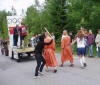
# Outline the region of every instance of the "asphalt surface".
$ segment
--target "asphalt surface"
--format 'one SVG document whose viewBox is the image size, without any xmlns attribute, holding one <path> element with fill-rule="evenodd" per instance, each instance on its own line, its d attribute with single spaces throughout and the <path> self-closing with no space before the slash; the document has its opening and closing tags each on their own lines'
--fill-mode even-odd
<svg viewBox="0 0 100 85">
<path fill-rule="evenodd" d="M 78 57 L 74 57 L 74 65 L 76 66 L 72 67 L 69 67 L 69 62 L 67 62 L 65 63 L 63 69 L 62 67 L 58 67 L 58 71 L 57 73 L 53 73 L 53 68 L 49 68 L 49 72 L 46 72 L 44 67 L 44 72 L 43 70 L 44 75 L 37 79 L 34 79 L 34 73 L 36 64 L 36 60 L 35 62 L 34 58 L 27 59 L 27 58 L 22 61 L 23 62 L 18 63 L 14 60 L 12 60 L 8 57 L 6 56 L 2 56 L 0 52 L 0 85 L 100 85 L 100 58 L 86 58 L 87 63 L 88 65 L 85 69 L 81 69 L 80 66 Z M 56 54 L 59 65 L 60 63 L 61 65 L 60 60 L 60 54 Z"/>
</svg>

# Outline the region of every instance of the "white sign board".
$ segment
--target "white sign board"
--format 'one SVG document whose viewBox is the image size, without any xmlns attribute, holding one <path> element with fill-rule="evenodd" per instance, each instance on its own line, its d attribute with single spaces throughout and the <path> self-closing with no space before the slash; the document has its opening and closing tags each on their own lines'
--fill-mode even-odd
<svg viewBox="0 0 100 85">
<path fill-rule="evenodd" d="M 10 47 L 9 48 L 11 49 L 9 51 L 11 51 L 11 52 L 8 53 L 11 54 L 9 56 L 12 56 L 12 49 L 13 49 L 13 33 L 14 33 L 14 30 L 13 29 L 16 27 L 16 25 L 19 25 L 20 26 L 22 21 L 22 16 L 7 16 L 8 32 L 9 33 L 9 43 L 10 45 L 9 45 Z M 18 45 L 20 45 L 20 41 L 18 41 Z M 20 40 L 20 39 L 17 39 Z M 20 38 L 20 37 L 19 38 Z"/>
<path fill-rule="evenodd" d="M 17 25 L 21 25 L 22 19 L 22 17 L 20 16 L 7 16 L 7 19 L 8 27 L 15 27 Z"/>
</svg>

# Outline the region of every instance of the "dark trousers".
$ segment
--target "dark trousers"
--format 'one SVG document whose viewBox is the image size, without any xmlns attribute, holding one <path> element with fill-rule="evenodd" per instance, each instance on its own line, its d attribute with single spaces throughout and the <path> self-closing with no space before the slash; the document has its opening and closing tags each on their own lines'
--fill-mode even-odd
<svg viewBox="0 0 100 85">
<path fill-rule="evenodd" d="M 41 54 L 36 54 L 35 57 L 36 57 L 37 65 L 35 71 L 35 76 L 38 76 L 38 71 L 42 72 L 44 65 L 45 67 L 46 62 L 44 58 Z"/>
<path fill-rule="evenodd" d="M 3 56 L 5 54 L 7 57 L 9 55 L 8 50 L 8 48 L 2 48 L 1 51 Z"/>
<path fill-rule="evenodd" d="M 20 46 L 22 46 L 22 42 L 25 38 L 27 36 L 21 36 L 20 34 Z"/>
<path fill-rule="evenodd" d="M 18 36 L 14 36 L 13 39 L 14 37 L 14 46 L 17 46 L 18 38 Z"/>
<path fill-rule="evenodd" d="M 22 46 L 22 36 L 20 34 L 20 46 Z"/>
</svg>

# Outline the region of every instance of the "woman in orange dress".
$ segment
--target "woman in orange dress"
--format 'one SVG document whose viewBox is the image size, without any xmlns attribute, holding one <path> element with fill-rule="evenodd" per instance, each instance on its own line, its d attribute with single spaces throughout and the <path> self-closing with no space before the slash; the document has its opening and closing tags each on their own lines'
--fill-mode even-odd
<svg viewBox="0 0 100 85">
<path fill-rule="evenodd" d="M 71 46 L 70 43 L 71 45 L 70 40 L 71 40 L 69 34 L 68 36 L 67 30 L 65 30 L 63 31 L 64 37 L 62 38 L 61 45 L 62 51 L 61 60 L 62 64 L 60 65 L 62 68 L 65 61 L 70 61 L 71 65 L 70 63 L 71 68 L 73 65 L 73 58 Z"/>
<path fill-rule="evenodd" d="M 54 41 L 49 45 L 45 45 L 44 50 L 44 57 L 46 61 L 46 65 L 47 69 L 48 72 L 48 67 L 54 67 L 54 73 L 58 72 L 57 71 L 57 67 L 58 65 L 57 60 L 55 54 L 55 41 Z M 46 37 L 44 41 L 46 43 L 50 42 L 52 38 L 51 39 L 49 35 L 46 31 L 45 35 Z"/>
</svg>

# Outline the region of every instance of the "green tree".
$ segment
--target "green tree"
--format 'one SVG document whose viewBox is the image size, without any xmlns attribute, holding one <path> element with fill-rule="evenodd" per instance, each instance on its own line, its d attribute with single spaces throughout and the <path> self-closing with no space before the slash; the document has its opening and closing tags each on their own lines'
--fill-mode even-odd
<svg viewBox="0 0 100 85">
<path fill-rule="evenodd" d="M 55 32 L 56 36 L 56 38 L 59 38 L 59 34 L 60 36 L 63 29 L 67 29 L 66 24 L 67 26 L 67 14 L 66 16 L 67 11 L 66 8 L 67 8 L 66 4 L 66 0 L 47 0 L 45 8 L 45 12 L 47 12 L 47 15 L 45 15 L 49 18 L 46 19 L 47 23 L 45 24 L 47 24 L 47 28 L 50 30 L 48 31 Z"/>
<path fill-rule="evenodd" d="M 99 29 L 100 25 L 99 27 L 100 21 L 100 1 L 98 0 L 45 0 L 45 4 L 44 7 L 41 8 L 41 7 L 38 1 L 36 0 L 35 1 L 35 5 L 30 6 L 27 10 L 26 16 L 24 20 L 26 25 L 28 26 L 29 33 L 31 33 L 30 35 L 34 33 L 37 34 L 35 33 L 40 33 L 42 28 L 46 27 L 50 32 L 54 32 L 54 33 L 56 36 L 56 43 L 60 43 L 61 40 L 60 40 L 62 32 L 62 30 L 67 29 L 68 31 L 72 31 L 75 35 L 77 33 L 77 29 L 78 31 L 82 25 L 85 29 L 92 29 L 95 34 L 97 33 L 97 29 Z"/>
<path fill-rule="evenodd" d="M 8 38 L 8 31 L 7 22 L 6 18 L 4 18 L 3 23 L 3 29 L 4 33 L 3 38 Z"/>
<path fill-rule="evenodd" d="M 4 11 L 0 11 L 0 37 L 7 38 L 8 38 L 8 32 L 7 23 L 6 16 L 10 15 L 12 13 L 8 12 L 7 14 L 7 12 L 3 10 Z"/>
<path fill-rule="evenodd" d="M 97 29 L 100 29 L 100 3 L 95 4 L 92 8 L 92 11 L 90 17 L 90 22 L 91 26 L 93 29 L 94 33 L 96 33 Z"/>
<path fill-rule="evenodd" d="M 24 20 L 25 23 L 28 28 L 30 34 L 32 31 L 34 33 L 38 33 L 36 32 L 40 33 L 41 31 L 40 17 L 39 12 L 33 5 L 31 6 L 27 9 L 26 16 Z"/>
</svg>

